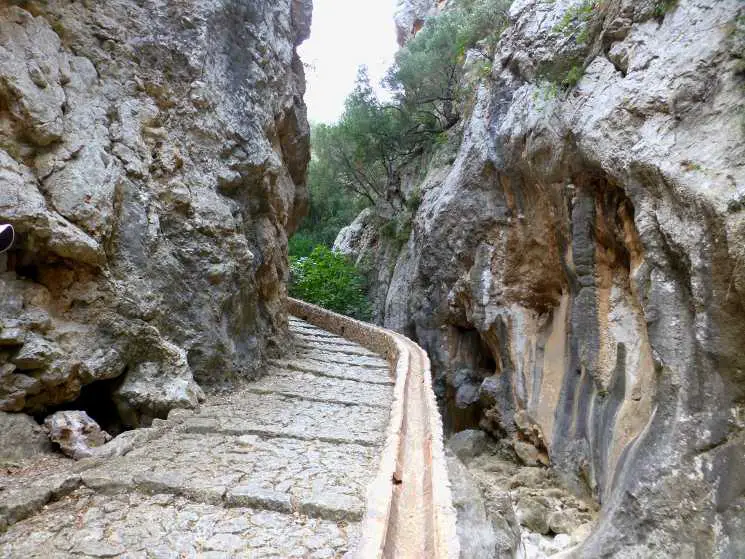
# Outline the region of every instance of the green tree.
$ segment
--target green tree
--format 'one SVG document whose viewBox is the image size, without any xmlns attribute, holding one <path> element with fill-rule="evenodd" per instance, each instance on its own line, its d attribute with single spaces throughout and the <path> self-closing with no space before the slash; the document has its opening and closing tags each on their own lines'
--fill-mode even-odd
<svg viewBox="0 0 745 559">
<path fill-rule="evenodd" d="M 458 121 L 463 92 L 461 88 L 466 51 L 479 52 L 487 66 L 491 61 L 499 38 L 507 20 L 508 0 L 460 0 L 438 16 L 429 20 L 421 32 L 399 52 L 386 80 L 394 95 L 392 102 L 384 102 L 377 98 L 364 67 L 360 69 L 354 90 L 347 99 L 342 117 L 337 124 L 315 126 L 312 131 L 312 157 L 309 174 L 309 184 L 311 203 L 310 214 L 290 244 L 291 256 L 309 256 L 316 243 L 331 247 L 336 234 L 365 206 L 377 207 L 381 215 L 398 222 L 411 219 L 413 200 L 405 200 L 401 187 L 401 171 L 441 142 L 444 132 Z M 407 228 L 396 226 L 397 238 L 402 237 Z"/>
<path fill-rule="evenodd" d="M 333 311 L 363 320 L 369 319 L 371 311 L 367 298 L 364 279 L 353 264 L 342 255 L 334 252 L 319 244 L 308 257 L 292 259 L 291 266 L 290 295 Z"/>
<path fill-rule="evenodd" d="M 463 64 L 466 52 L 472 49 L 482 55 L 487 64 L 493 57 L 498 40 L 507 22 L 508 0 L 461 0 L 455 6 L 428 20 L 422 30 L 397 53 L 394 66 L 390 70 L 386 80 L 387 85 L 395 92 L 400 105 L 425 131 L 438 132 L 453 126 L 460 118 L 457 108 L 463 94 L 459 87 L 462 81 Z"/>
<path fill-rule="evenodd" d="M 359 72 L 354 90 L 346 100 L 344 112 L 339 124 L 320 128 L 313 142 L 319 158 L 327 161 L 330 180 L 374 205 L 383 202 L 396 209 L 400 206 L 400 168 L 421 153 L 422 149 L 416 125 L 410 119 L 408 114 L 396 105 L 379 102 L 373 90 L 366 70 L 363 66 Z"/>
</svg>

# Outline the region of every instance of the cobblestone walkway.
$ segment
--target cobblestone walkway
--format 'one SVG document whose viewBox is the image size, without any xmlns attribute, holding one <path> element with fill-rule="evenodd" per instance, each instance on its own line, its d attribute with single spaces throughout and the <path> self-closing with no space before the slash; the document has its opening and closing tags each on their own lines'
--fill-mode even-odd
<svg viewBox="0 0 745 559">
<path fill-rule="evenodd" d="M 0 530 L 7 524 L 7 532 L 0 534 L 0 558 L 48 558 L 125 557 L 129 558 L 298 557 L 322 558 L 342 556 L 354 543 L 365 506 L 366 487 L 375 475 L 389 415 L 393 388 L 387 361 L 362 347 L 296 319 L 290 319 L 299 350 L 296 358 L 272 361 L 264 378 L 228 395 L 211 395 L 197 413 L 179 411 L 150 429 L 130 432 L 119 442 L 121 456 L 88 460 L 75 464 L 56 462 L 47 471 L 31 472 L 0 480 Z"/>
</svg>

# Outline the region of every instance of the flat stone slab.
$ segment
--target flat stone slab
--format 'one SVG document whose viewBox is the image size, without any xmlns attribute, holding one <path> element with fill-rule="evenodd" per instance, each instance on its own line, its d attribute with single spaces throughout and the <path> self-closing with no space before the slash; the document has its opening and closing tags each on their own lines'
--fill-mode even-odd
<svg viewBox="0 0 745 559">
<path fill-rule="evenodd" d="M 392 388 L 386 385 L 374 384 L 362 385 L 356 381 L 333 378 L 295 370 L 287 370 L 274 367 L 270 367 L 267 376 L 247 386 L 248 391 L 259 393 L 277 393 L 307 399 L 348 404 L 357 404 L 381 407 L 389 410 L 392 400 Z"/>
<path fill-rule="evenodd" d="M 271 360 L 270 364 L 283 369 L 287 369 L 312 373 L 317 375 L 356 381 L 366 383 L 393 385 L 394 381 L 390 375 L 390 367 L 371 368 L 367 367 L 358 367 L 351 365 L 329 363 L 325 363 L 308 359 L 292 359 L 288 360 Z M 364 391 L 364 386 L 359 388 Z"/>
<path fill-rule="evenodd" d="M 324 520 L 299 514 L 289 514 L 240 506 L 228 508 L 193 502 L 185 498 L 166 494 L 143 495 L 138 493 L 105 495 L 96 494 L 89 489 L 81 489 L 47 507 L 38 515 L 14 525 L 4 534 L 0 534 L 0 558 L 47 559 L 124 557 L 128 559 L 171 558 L 201 559 L 235 557 L 287 558 L 292 557 L 329 558 L 342 556 L 356 540 L 359 528 L 357 523 Z"/>
<path fill-rule="evenodd" d="M 217 433 L 234 435 L 253 434 L 290 437 L 308 440 L 316 439 L 327 442 L 336 442 L 368 445 L 382 445 L 389 418 L 389 411 L 376 407 L 323 402 L 301 399 L 274 394 L 261 394 L 243 391 L 224 398 L 222 403 L 215 402 L 201 408 L 198 414 L 186 420 L 182 428 L 191 433 Z"/>
<path fill-rule="evenodd" d="M 346 340 L 346 339 L 326 331 L 314 327 L 306 326 L 297 326 L 291 324 L 290 328 L 293 334 L 298 337 L 303 336 L 324 339 L 331 341 L 337 341 Z"/>
<path fill-rule="evenodd" d="M 175 431 L 134 450 L 125 456 L 108 460 L 105 465 L 81 473 L 82 482 L 88 487 L 107 492 L 131 489 L 152 493 L 156 492 L 183 495 L 195 501 L 218 505 L 225 500 L 231 489 L 248 486 L 268 492 L 273 497 L 264 503 L 264 508 L 277 509 L 270 501 L 275 501 L 283 494 L 292 499 L 296 511 L 312 510 L 317 503 L 325 503 L 328 517 L 358 520 L 362 514 L 367 485 L 376 469 L 379 449 L 355 444 L 333 444 L 315 440 L 307 441 L 290 438 L 263 438 L 255 435 L 231 436 L 205 433 L 195 434 Z"/>
</svg>

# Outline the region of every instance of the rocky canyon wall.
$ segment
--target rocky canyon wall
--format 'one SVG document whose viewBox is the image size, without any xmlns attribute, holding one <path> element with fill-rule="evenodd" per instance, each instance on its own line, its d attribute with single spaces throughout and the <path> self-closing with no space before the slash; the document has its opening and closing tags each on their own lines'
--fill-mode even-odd
<svg viewBox="0 0 745 559">
<path fill-rule="evenodd" d="M 745 4 L 737 0 L 668 2 L 616 0 L 594 3 L 568 0 L 515 0 L 488 79 L 473 80 L 460 125 L 450 132 L 450 143 L 409 175 L 407 189 L 422 192 L 408 241 L 401 246 L 382 236 L 369 211 L 342 233 L 336 244 L 376 270 L 374 299 L 379 322 L 414 337 L 430 354 L 449 427 L 455 431 L 476 426 L 516 442 L 516 448 L 552 465 L 575 491 L 591 495 L 603 505 L 600 522 L 578 555 L 584 557 L 741 557 L 745 555 L 745 198 Z M 437 9 L 433 2 L 403 2 L 400 37 L 414 32 L 411 15 Z"/>
<path fill-rule="evenodd" d="M 287 269 L 286 241 L 306 207 L 305 171 L 309 157 L 309 134 L 303 101 L 304 75 L 295 47 L 309 35 L 311 0 L 247 1 L 243 0 L 171 1 L 98 0 L 86 1 L 4 1 L 0 7 L 0 221 L 14 224 L 19 238 L 12 252 L 0 258 L 0 411 L 41 414 L 77 399 L 117 411 L 121 424 L 135 426 L 165 415 L 171 407 L 193 407 L 201 395 L 200 386 L 252 375 L 266 354 L 281 345 L 287 329 L 283 307 Z"/>
</svg>

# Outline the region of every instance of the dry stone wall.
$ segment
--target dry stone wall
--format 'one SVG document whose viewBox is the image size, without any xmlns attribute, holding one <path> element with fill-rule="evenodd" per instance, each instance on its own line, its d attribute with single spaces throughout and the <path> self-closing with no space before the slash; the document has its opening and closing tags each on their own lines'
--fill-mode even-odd
<svg viewBox="0 0 745 559">
<path fill-rule="evenodd" d="M 378 234 L 366 215 L 339 239 L 339 246 L 377 269 L 376 313 L 385 326 L 408 334 L 429 352 L 448 426 L 455 431 L 478 426 L 515 442 L 515 449 L 535 461 L 551 463 L 574 491 L 592 496 L 602 505 L 601 520 L 579 554 L 584 557 L 738 557 L 744 553 L 745 479 L 741 461 L 745 451 L 744 301 L 745 193 L 745 74 L 745 6 L 737 0 L 664 2 L 615 0 L 597 3 L 587 18 L 569 18 L 593 3 L 568 0 L 515 0 L 488 79 L 464 84 L 472 89 L 459 127 L 451 132 L 450 155 L 432 158 L 425 180 L 407 185 L 423 193 L 409 240 L 400 250 Z M 566 86 L 569 75 L 580 78 L 576 86 Z"/>
<path fill-rule="evenodd" d="M 5 2 L 0 9 L 0 221 L 14 224 L 19 238 L 14 250 L 0 260 L 0 411 L 39 413 L 82 397 L 116 404 L 119 424 L 143 425 L 177 407 L 192 407 L 202 396 L 199 384 L 216 384 L 233 378 L 251 376 L 266 355 L 283 343 L 287 330 L 284 302 L 287 271 L 286 240 L 306 208 L 305 172 L 309 154 L 303 70 L 294 48 L 310 33 L 310 0 L 246 1 L 230 0 L 137 2 L 130 0 L 75 2 L 50 0 Z"/>
</svg>

